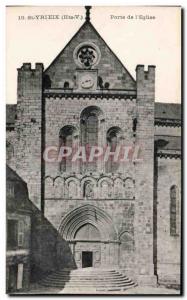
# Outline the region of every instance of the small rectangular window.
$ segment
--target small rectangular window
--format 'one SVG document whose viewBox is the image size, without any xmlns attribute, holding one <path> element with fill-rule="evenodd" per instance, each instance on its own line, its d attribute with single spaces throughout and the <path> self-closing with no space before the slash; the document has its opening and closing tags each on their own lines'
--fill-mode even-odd
<svg viewBox="0 0 187 300">
<path fill-rule="evenodd" d="M 7 227 L 7 248 L 9 249 L 13 249 L 17 247 L 18 245 L 18 221 L 16 220 L 8 220 Z"/>
<path fill-rule="evenodd" d="M 14 184 L 13 183 L 8 181 L 6 187 L 6 192 L 8 197 L 14 197 Z"/>
<path fill-rule="evenodd" d="M 24 245 L 24 223 L 21 219 L 19 222 L 18 229 L 18 246 L 21 247 Z"/>
</svg>

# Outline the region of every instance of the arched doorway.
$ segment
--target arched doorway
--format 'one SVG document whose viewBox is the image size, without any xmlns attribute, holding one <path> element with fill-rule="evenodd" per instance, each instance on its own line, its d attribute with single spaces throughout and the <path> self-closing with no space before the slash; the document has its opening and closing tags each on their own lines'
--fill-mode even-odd
<svg viewBox="0 0 187 300">
<path fill-rule="evenodd" d="M 110 268 L 114 266 L 118 266 L 119 250 L 119 242 L 117 236 L 116 231 L 111 218 L 106 212 L 99 208 L 95 206 L 90 204 L 86 204 L 77 208 L 73 210 L 65 216 L 60 225 L 59 230 L 60 235 L 67 241 L 68 241 L 75 259 L 76 266 L 79 268 L 88 267 L 101 267 Z"/>
<path fill-rule="evenodd" d="M 75 245 L 74 250 L 76 254 L 75 259 L 77 266 L 84 268 L 85 267 L 99 267 L 101 262 L 101 236 L 99 231 L 96 227 L 89 223 L 87 223 L 79 228 L 75 234 L 74 241 L 75 239 Z"/>
</svg>

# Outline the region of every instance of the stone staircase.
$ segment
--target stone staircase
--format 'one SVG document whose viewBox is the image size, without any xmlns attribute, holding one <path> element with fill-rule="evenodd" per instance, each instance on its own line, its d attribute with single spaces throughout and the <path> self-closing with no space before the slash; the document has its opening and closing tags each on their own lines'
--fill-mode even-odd
<svg viewBox="0 0 187 300">
<path fill-rule="evenodd" d="M 123 274 L 118 270 L 114 270 L 90 268 L 82 268 L 84 269 L 70 270 L 60 270 L 53 273 L 49 275 L 40 282 L 40 284 L 46 287 L 58 288 L 64 293 L 82 293 L 111 292 L 124 291 L 137 285 L 133 281 Z"/>
</svg>

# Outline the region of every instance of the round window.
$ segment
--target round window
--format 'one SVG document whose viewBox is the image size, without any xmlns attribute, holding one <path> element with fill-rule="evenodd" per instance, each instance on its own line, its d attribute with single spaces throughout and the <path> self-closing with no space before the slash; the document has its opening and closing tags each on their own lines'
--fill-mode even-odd
<svg viewBox="0 0 187 300">
<path fill-rule="evenodd" d="M 89 69 L 98 64 L 98 63 L 100 59 L 100 53 L 99 49 L 95 44 L 91 43 L 82 43 L 76 47 L 74 53 L 74 59 L 77 65 L 80 67 L 84 68 Z"/>
</svg>

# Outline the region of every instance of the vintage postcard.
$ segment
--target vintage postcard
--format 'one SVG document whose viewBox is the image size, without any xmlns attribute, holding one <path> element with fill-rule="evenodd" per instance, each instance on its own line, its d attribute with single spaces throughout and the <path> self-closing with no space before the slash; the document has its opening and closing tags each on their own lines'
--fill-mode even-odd
<svg viewBox="0 0 187 300">
<path fill-rule="evenodd" d="M 11 6 L 6 8 L 6 47 L 7 59 L 6 63 L 7 75 L 6 95 L 7 203 L 7 215 L 6 290 L 8 294 L 117 294 L 129 294 L 133 295 L 152 294 L 182 294 L 181 219 L 181 125 L 181 7 L 157 6 L 89 6 L 83 7 L 79 6 Z"/>
</svg>

